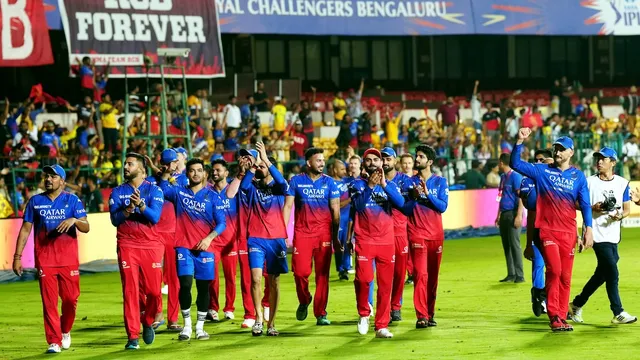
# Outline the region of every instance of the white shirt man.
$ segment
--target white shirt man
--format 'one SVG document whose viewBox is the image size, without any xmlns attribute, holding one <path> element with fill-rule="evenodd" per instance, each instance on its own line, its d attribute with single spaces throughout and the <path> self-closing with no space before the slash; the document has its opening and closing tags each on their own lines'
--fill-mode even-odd
<svg viewBox="0 0 640 360">
<path fill-rule="evenodd" d="M 242 123 L 240 108 L 236 104 L 237 99 L 234 95 L 230 99 L 230 103 L 226 105 L 224 110 L 226 123 L 228 128 L 234 128 L 239 129 L 241 126 L 241 121 Z"/>
</svg>

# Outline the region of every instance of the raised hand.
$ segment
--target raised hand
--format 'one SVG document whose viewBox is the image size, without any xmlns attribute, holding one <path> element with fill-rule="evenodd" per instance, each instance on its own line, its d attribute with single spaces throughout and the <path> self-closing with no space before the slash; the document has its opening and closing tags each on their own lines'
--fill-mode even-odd
<svg viewBox="0 0 640 360">
<path fill-rule="evenodd" d="M 520 128 L 518 134 L 518 139 L 520 140 L 524 140 L 528 138 L 532 132 L 530 128 L 524 127 L 526 128 Z"/>
</svg>

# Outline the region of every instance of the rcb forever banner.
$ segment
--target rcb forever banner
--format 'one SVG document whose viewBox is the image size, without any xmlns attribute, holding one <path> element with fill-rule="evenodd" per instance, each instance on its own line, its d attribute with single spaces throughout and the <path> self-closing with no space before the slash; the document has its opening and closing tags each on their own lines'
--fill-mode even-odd
<svg viewBox="0 0 640 360">
<path fill-rule="evenodd" d="M 153 64 L 163 63 L 162 57 L 157 55 L 159 48 L 168 48 L 191 49 L 188 58 L 177 58 L 176 65 L 184 66 L 187 77 L 194 78 L 224 77 L 224 66 L 215 1 L 209 0 L 59 0 L 59 8 L 68 46 L 70 65 L 76 65 L 83 57 L 88 56 L 98 65 L 112 65 L 110 77 L 124 77 L 124 65 L 144 65 L 145 56 Z M 145 67 L 128 67 L 127 76 L 145 76 L 146 72 Z M 153 66 L 149 71 L 150 76 L 159 76 L 159 68 Z M 178 69 L 166 69 L 165 74 L 182 74 Z"/>
</svg>

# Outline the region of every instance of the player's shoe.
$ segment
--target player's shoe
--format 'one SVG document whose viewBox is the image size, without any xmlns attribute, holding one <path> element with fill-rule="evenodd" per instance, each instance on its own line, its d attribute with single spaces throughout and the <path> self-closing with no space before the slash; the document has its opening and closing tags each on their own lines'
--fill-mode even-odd
<svg viewBox="0 0 640 360">
<path fill-rule="evenodd" d="M 582 309 L 583 308 L 575 306 L 572 301 L 569 305 L 569 310 L 570 310 L 568 318 L 577 323 L 583 323 L 584 321 L 582 317 Z"/>
<path fill-rule="evenodd" d="M 542 306 L 543 300 L 540 294 L 541 290 L 533 287 L 532 286 L 531 291 L 532 309 L 535 316 L 538 317 L 542 314 L 543 307 Z"/>
<path fill-rule="evenodd" d="M 182 331 L 180 333 L 178 337 L 178 340 L 182 341 L 186 341 L 190 340 L 192 333 L 192 328 L 190 327 L 184 327 Z"/>
<path fill-rule="evenodd" d="M 637 321 L 637 317 L 633 316 L 628 313 L 623 311 L 618 315 L 613 318 L 611 322 L 614 324 L 627 324 L 634 323 Z"/>
<path fill-rule="evenodd" d="M 433 317 L 432 317 L 428 319 L 427 323 L 429 327 L 435 327 L 437 326 L 437 322 L 435 321 Z"/>
<path fill-rule="evenodd" d="M 330 325 L 331 325 L 331 321 L 326 318 L 328 317 L 324 316 L 318 316 L 317 319 L 317 325 L 321 326 Z"/>
<path fill-rule="evenodd" d="M 359 319 L 357 326 L 358 330 L 358 331 L 361 335 L 365 335 L 368 333 L 369 329 L 369 317 L 365 316 L 361 316 Z"/>
<path fill-rule="evenodd" d="M 62 349 L 67 350 L 70 348 L 71 344 L 71 338 L 70 333 L 63 333 L 62 336 L 61 345 L 62 343 Z"/>
<path fill-rule="evenodd" d="M 196 339 L 204 341 L 205 340 L 209 340 L 210 337 L 208 333 L 202 329 L 196 329 Z"/>
<path fill-rule="evenodd" d="M 392 338 L 393 336 L 393 335 L 389 330 L 388 328 L 384 328 L 376 331 L 375 337 L 378 338 Z"/>
<path fill-rule="evenodd" d="M 514 281 L 514 283 L 523 283 L 525 282 L 525 278 L 523 277 L 517 277 Z"/>
<path fill-rule="evenodd" d="M 401 321 L 402 319 L 401 315 L 401 311 L 399 310 L 392 310 L 391 313 L 390 318 L 391 316 L 391 321 Z"/>
<path fill-rule="evenodd" d="M 339 279 L 342 280 L 348 281 L 349 279 L 348 272 L 345 270 L 340 270 L 339 273 Z"/>
<path fill-rule="evenodd" d="M 564 325 L 558 316 L 554 316 L 551 320 L 549 325 L 552 331 L 555 332 L 564 331 L 565 329 Z"/>
<path fill-rule="evenodd" d="M 253 326 L 252 329 L 252 335 L 255 336 L 261 336 L 263 332 L 263 323 L 256 322 Z"/>
<path fill-rule="evenodd" d="M 542 301 L 542 312 L 543 314 L 547 314 L 547 306 L 546 301 Z"/>
<path fill-rule="evenodd" d="M 514 282 L 516 280 L 515 277 L 511 276 L 508 276 L 503 279 L 498 282 L 500 282 L 504 283 L 505 282 Z"/>
<path fill-rule="evenodd" d="M 46 352 L 46 353 L 50 354 L 55 353 L 60 353 L 61 351 L 61 349 L 59 345 L 57 344 L 50 344 Z"/>
<path fill-rule="evenodd" d="M 351 275 L 355 274 L 355 270 L 354 269 L 351 269 L 347 270 L 348 275 L 349 274 L 353 274 Z"/>
<path fill-rule="evenodd" d="M 416 321 L 416 329 L 420 329 L 427 328 L 428 326 L 428 320 L 425 318 L 421 318 Z"/>
<path fill-rule="evenodd" d="M 234 320 L 235 318 L 234 313 L 230 311 L 226 311 L 225 313 L 224 311 L 225 319 L 230 320 Z"/>
<path fill-rule="evenodd" d="M 268 322 L 270 318 L 270 307 L 263 307 L 263 317 L 265 322 Z"/>
<path fill-rule="evenodd" d="M 244 319 L 244 320 L 241 325 L 241 328 L 252 328 L 256 322 L 255 319 Z"/>
<path fill-rule="evenodd" d="M 561 319 L 562 325 L 563 323 L 564 331 L 570 332 L 574 330 L 573 326 L 567 323 L 567 321 L 563 319 Z"/>
<path fill-rule="evenodd" d="M 218 312 L 210 309 L 210 311 L 209 309 L 206 316 L 206 320 L 217 322 L 220 321 Z"/>
<path fill-rule="evenodd" d="M 153 343 L 155 339 L 155 331 L 153 327 L 151 326 L 143 326 L 142 338 L 143 338 L 144 343 L 148 345 Z"/>
<path fill-rule="evenodd" d="M 413 284 L 413 276 L 408 276 L 405 282 L 405 285 L 409 285 Z"/>
<path fill-rule="evenodd" d="M 311 301 L 307 304 L 299 304 L 299 305 L 296 312 L 296 318 L 298 321 L 302 321 L 306 319 L 308 315 L 308 308 L 311 303 Z"/>
<path fill-rule="evenodd" d="M 137 350 L 140 348 L 139 345 L 138 339 L 134 339 L 132 340 L 128 340 L 127 344 L 125 346 L 125 350 Z"/>
<path fill-rule="evenodd" d="M 275 327 L 269 327 L 267 331 L 267 336 L 279 336 L 279 332 L 277 331 Z"/>
<path fill-rule="evenodd" d="M 165 284 L 162 288 L 161 290 L 161 294 L 166 295 L 168 295 L 168 285 Z"/>
</svg>

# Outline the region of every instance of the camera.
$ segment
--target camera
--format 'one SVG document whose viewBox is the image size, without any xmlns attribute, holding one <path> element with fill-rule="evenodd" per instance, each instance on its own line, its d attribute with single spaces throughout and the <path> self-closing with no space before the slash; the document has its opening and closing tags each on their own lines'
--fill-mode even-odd
<svg viewBox="0 0 640 360">
<path fill-rule="evenodd" d="M 619 206 L 617 206 L 617 202 L 615 198 L 616 197 L 610 196 L 606 193 L 608 192 L 604 192 L 605 200 L 601 203 L 601 208 L 603 212 L 610 212 L 615 210 L 619 208 Z"/>
</svg>

